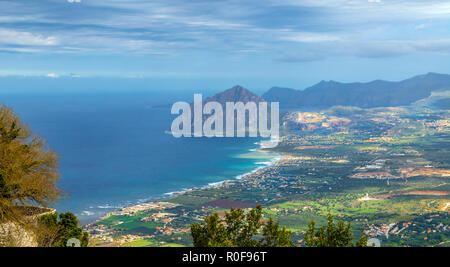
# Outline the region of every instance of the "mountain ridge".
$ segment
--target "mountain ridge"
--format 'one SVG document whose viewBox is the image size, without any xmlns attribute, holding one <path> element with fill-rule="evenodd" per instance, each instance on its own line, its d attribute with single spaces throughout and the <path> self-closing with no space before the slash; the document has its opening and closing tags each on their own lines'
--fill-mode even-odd
<svg viewBox="0 0 450 267">
<path fill-rule="evenodd" d="M 343 83 L 334 81 L 322 81 L 314 85 L 303 90 L 299 90 L 283 87 L 273 87 L 261 96 L 269 102 L 280 102 L 280 106 L 286 108 L 299 108 L 303 107 L 310 108 L 324 108 L 336 105 L 353 106 L 364 108 L 391 106 L 399 106 L 408 105 L 418 100 L 428 97 L 432 91 L 450 90 L 450 75 L 431 72 L 427 74 L 414 76 L 414 77 L 397 82 L 386 81 L 382 80 L 376 80 L 364 83 L 364 82 Z"/>
</svg>

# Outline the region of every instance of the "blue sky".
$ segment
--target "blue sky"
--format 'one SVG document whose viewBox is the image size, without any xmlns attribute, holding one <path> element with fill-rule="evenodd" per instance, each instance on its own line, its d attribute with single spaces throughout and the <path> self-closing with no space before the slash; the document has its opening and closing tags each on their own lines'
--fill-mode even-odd
<svg viewBox="0 0 450 267">
<path fill-rule="evenodd" d="M 297 88 L 303 88 L 322 80 L 355 81 L 367 81 L 377 79 L 398 80 L 428 72 L 450 73 L 450 1 L 426 0 L 262 0 L 255 1 L 237 0 L 224 1 L 216 0 L 107 0 L 0 0 L 0 76 L 44 76 L 54 80 L 68 75 L 74 78 L 99 76 L 120 77 L 131 79 L 156 79 L 163 85 L 170 87 L 170 81 L 177 80 L 176 86 L 182 87 L 183 80 L 191 81 L 188 86 L 223 87 L 241 84 L 250 88 L 268 88 L 275 85 Z"/>
</svg>

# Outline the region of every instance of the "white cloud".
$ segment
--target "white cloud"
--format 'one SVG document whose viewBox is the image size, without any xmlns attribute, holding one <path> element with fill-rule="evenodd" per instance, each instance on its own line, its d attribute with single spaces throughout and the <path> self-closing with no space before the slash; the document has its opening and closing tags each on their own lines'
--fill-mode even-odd
<svg viewBox="0 0 450 267">
<path fill-rule="evenodd" d="M 0 45 L 0 51 L 5 52 L 22 53 L 36 53 L 43 52 L 43 50 L 38 48 L 22 47 L 11 47 L 7 45 L 5 46 Z"/>
<path fill-rule="evenodd" d="M 46 75 L 46 77 L 53 78 L 57 78 L 60 76 L 54 73 L 50 73 Z"/>
<path fill-rule="evenodd" d="M 395 55 L 423 51 L 437 52 L 449 50 L 445 41 L 429 41 L 435 38 L 443 38 L 435 33 L 443 26 L 442 19 L 450 18 L 450 3 L 445 0 L 390 0 L 270 0 L 251 5 L 236 0 L 226 1 L 196 1 L 184 5 L 182 0 L 174 0 L 179 5 L 169 4 L 164 0 L 143 1 L 129 0 L 117 0 L 101 1 L 93 0 L 84 2 L 78 7 L 86 11 L 85 16 L 78 13 L 71 14 L 71 9 L 64 8 L 56 15 L 36 6 L 32 8 L 19 4 L 9 12 L 0 15 L 0 22 L 20 22 L 25 15 L 29 21 L 37 23 L 25 33 L 20 25 L 14 29 L 0 28 L 0 50 L 13 52 L 60 53 L 100 53 L 109 54 L 124 53 L 162 55 L 170 57 L 191 53 L 191 49 L 199 49 L 227 51 L 228 55 L 242 53 L 262 53 L 279 50 L 286 51 L 299 48 L 310 51 L 290 52 L 288 57 L 280 58 L 281 61 L 309 61 L 325 58 L 329 55 L 352 54 L 367 56 Z M 429 31 L 411 36 L 414 32 L 432 26 L 434 31 Z M 74 4 L 83 0 L 67 0 L 62 2 Z M 427 22 L 437 18 L 434 25 Z M 57 26 L 48 29 L 45 25 Z M 426 33 L 429 40 L 423 40 Z M 411 41 L 397 41 L 392 38 Z M 306 12 L 307 16 L 302 16 L 302 12 Z"/>
<path fill-rule="evenodd" d="M 415 27 L 415 30 L 422 30 L 429 27 L 431 23 L 422 23 L 424 24 L 420 24 Z"/>
<path fill-rule="evenodd" d="M 281 37 L 282 40 L 286 40 L 291 41 L 305 43 L 327 42 L 336 41 L 342 40 L 342 38 L 336 35 L 330 34 L 326 34 L 310 32 L 294 32 L 287 35 Z"/>
<path fill-rule="evenodd" d="M 0 29 L 0 43 L 8 44 L 29 45 L 49 46 L 58 44 L 57 38 L 52 36 L 46 37 L 39 34 L 35 34 L 28 32 L 22 32 L 13 30 L 5 29 Z"/>
<path fill-rule="evenodd" d="M 38 16 L 28 15 L 21 15 L 23 16 L 15 15 L 6 16 L 4 15 L 0 15 L 0 22 L 4 22 L 9 23 L 15 22 L 32 21 L 38 19 Z"/>
</svg>

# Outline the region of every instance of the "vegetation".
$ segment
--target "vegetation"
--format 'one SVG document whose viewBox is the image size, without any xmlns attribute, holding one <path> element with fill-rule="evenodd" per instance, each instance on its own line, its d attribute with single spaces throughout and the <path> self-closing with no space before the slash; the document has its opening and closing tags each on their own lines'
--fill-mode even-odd
<svg viewBox="0 0 450 267">
<path fill-rule="evenodd" d="M 205 222 L 191 225 L 191 233 L 195 247 L 293 247 L 294 245 L 291 239 L 291 232 L 286 229 L 286 225 L 280 228 L 279 223 L 274 221 L 271 217 L 265 224 L 262 219 L 262 209 L 260 205 L 245 214 L 244 209 L 232 209 L 225 213 L 224 219 L 220 220 L 218 213 L 214 213 L 206 217 Z M 354 240 L 350 222 L 346 224 L 340 220 L 335 224 L 333 216 L 329 215 L 327 227 L 323 226 L 316 230 L 315 221 L 313 221 L 309 224 L 308 229 L 305 234 L 306 246 L 311 247 L 367 247 L 367 239 L 362 233 L 359 240 L 354 244 Z"/>
<path fill-rule="evenodd" d="M 333 217 L 330 214 L 328 217 L 328 223 L 327 227 L 322 226 L 317 231 L 313 220 L 308 226 L 308 230 L 305 235 L 306 245 L 309 247 L 367 247 L 367 238 L 362 234 L 360 238 L 354 245 L 353 243 L 353 235 L 351 229 L 351 223 L 347 223 L 347 226 L 343 221 L 339 220 L 335 226 Z"/>
<path fill-rule="evenodd" d="M 215 213 L 206 217 L 205 222 L 191 225 L 191 232 L 195 247 L 283 247 L 292 247 L 293 243 L 290 238 L 291 234 L 284 225 L 280 230 L 278 222 L 274 222 L 271 217 L 267 223 L 262 222 L 262 207 L 258 206 L 245 214 L 244 209 L 235 209 L 231 208 L 230 212 L 225 212 L 224 221 L 219 220 L 219 215 Z M 262 238 L 256 238 L 262 231 Z"/>
<path fill-rule="evenodd" d="M 75 238 L 80 240 L 80 245 L 84 247 L 88 246 L 88 233 L 82 231 L 82 230 L 78 225 L 78 220 L 73 213 L 67 212 L 59 215 L 59 221 L 57 213 L 53 213 L 41 216 L 38 220 L 39 227 L 38 236 L 38 242 L 39 246 L 50 247 L 66 247 L 68 239 Z"/>
<path fill-rule="evenodd" d="M 0 226 L 7 229 L 0 232 L 5 240 L 11 240 L 11 245 L 20 244 L 16 239 L 20 237 L 20 232 L 29 232 L 38 239 L 37 241 L 40 246 L 64 246 L 69 238 L 78 238 L 83 246 L 87 246 L 88 237 L 78 225 L 78 219 L 71 213 L 59 214 L 59 221 L 56 212 L 40 216 L 38 211 L 42 211 L 38 207 L 47 207 L 56 202 L 61 197 L 62 191 L 55 186 L 59 178 L 58 165 L 58 156 L 54 151 L 47 149 L 44 140 L 37 135 L 32 134 L 28 126 L 24 125 L 18 116 L 10 109 L 4 106 L 0 106 Z M 37 215 L 38 222 L 34 221 Z M 14 229 L 15 233 L 9 230 Z"/>
<path fill-rule="evenodd" d="M 56 153 L 45 148 L 45 143 L 43 139 L 36 135 L 32 135 L 30 129 L 21 122 L 18 116 L 5 106 L 0 106 L 0 220 L 19 220 L 20 214 L 16 213 L 14 207 L 18 205 L 35 205 L 48 206 L 54 203 L 61 196 L 61 191 L 55 186 L 59 178 L 58 167 L 58 157 Z"/>
</svg>

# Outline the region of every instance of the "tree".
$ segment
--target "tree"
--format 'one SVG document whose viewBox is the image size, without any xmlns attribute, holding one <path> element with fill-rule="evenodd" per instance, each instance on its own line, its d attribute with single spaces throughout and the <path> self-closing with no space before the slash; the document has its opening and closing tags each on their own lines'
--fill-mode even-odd
<svg viewBox="0 0 450 267">
<path fill-rule="evenodd" d="M 0 106 L 0 224 L 16 232 L 9 231 L 6 237 L 13 245 L 21 232 L 32 232 L 41 246 L 64 246 L 69 238 L 78 238 L 83 246 L 87 246 L 88 236 L 78 225 L 78 219 L 71 213 L 60 214 L 59 221 L 56 213 L 39 216 L 37 222 L 33 219 L 35 214 L 31 215 L 26 213 L 37 207 L 47 207 L 54 203 L 60 198 L 62 191 L 57 188 L 56 184 L 59 178 L 58 165 L 58 155 L 46 147 L 45 141 L 40 137 L 32 133 L 28 126 L 24 125 L 18 116 L 10 109 L 4 106 Z"/>
<path fill-rule="evenodd" d="M 286 229 L 286 225 L 281 228 L 279 226 L 279 222 L 275 222 L 272 218 L 270 218 L 268 223 L 264 225 L 263 230 L 263 234 L 264 238 L 263 243 L 262 243 L 264 247 L 290 247 L 294 246 L 294 245 L 291 239 L 291 232 L 287 230 Z"/>
<path fill-rule="evenodd" d="M 56 186 L 59 177 L 58 168 L 58 157 L 56 153 L 46 148 L 44 140 L 37 135 L 33 135 L 29 127 L 23 124 L 17 115 L 12 112 L 12 110 L 4 106 L 0 106 L 0 220 L 17 221 L 20 219 L 20 214 L 16 211 L 15 207 L 23 205 L 38 205 L 46 207 L 54 203 L 58 200 L 62 193 Z"/>
<path fill-rule="evenodd" d="M 231 242 L 227 235 L 227 230 L 224 225 L 220 222 L 218 214 L 215 213 L 205 218 L 207 219 L 202 223 L 196 224 L 191 224 L 191 234 L 193 238 L 195 248 L 196 247 L 232 247 L 233 243 Z"/>
<path fill-rule="evenodd" d="M 270 218 L 267 224 L 262 222 L 262 207 L 258 206 L 247 213 L 242 209 L 235 209 L 231 208 L 229 212 L 225 212 L 224 220 L 222 222 L 217 213 L 207 216 L 204 222 L 196 224 L 192 224 L 191 231 L 195 247 L 250 247 L 273 246 L 293 246 L 293 242 L 290 239 L 291 233 L 284 227 L 279 230 L 279 223 Z M 257 236 L 262 233 L 262 238 L 257 239 Z"/>
<path fill-rule="evenodd" d="M 308 229 L 305 235 L 306 245 L 309 247 L 351 247 L 355 246 L 360 247 L 367 247 L 367 239 L 363 234 L 355 245 L 352 241 L 354 240 L 353 235 L 351 229 L 351 223 L 347 223 L 347 226 L 343 221 L 339 220 L 335 226 L 333 217 L 330 214 L 328 217 L 328 223 L 327 227 L 323 226 L 316 230 L 315 223 L 313 220 L 308 226 Z"/>
<path fill-rule="evenodd" d="M 53 213 L 41 216 L 38 221 L 40 231 L 37 233 L 39 246 L 54 247 L 65 247 L 69 239 L 74 238 L 80 240 L 80 245 L 84 247 L 88 246 L 88 233 L 83 231 L 78 225 L 78 220 L 76 216 L 70 212 L 65 213 L 61 213 L 58 221 L 58 217 L 57 213 Z"/>
</svg>

